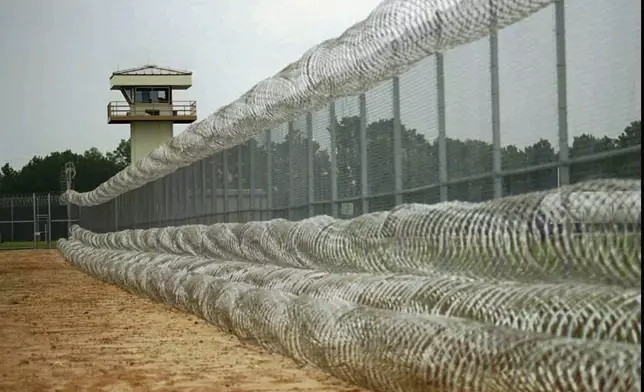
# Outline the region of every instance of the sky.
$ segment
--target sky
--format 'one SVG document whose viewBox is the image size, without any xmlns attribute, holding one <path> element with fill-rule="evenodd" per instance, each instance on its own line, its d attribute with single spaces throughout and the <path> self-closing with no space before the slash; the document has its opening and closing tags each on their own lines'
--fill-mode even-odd
<svg viewBox="0 0 644 392">
<path fill-rule="evenodd" d="M 131 1 L 127 0 L 94 1 L 78 0 L 1 0 L 0 5 L 0 98 L 0 162 L 8 161 L 19 168 L 36 154 L 43 155 L 66 148 L 79 153 L 94 146 L 103 151 L 112 151 L 120 140 L 129 138 L 129 125 L 107 125 L 106 106 L 110 100 L 123 100 L 119 92 L 109 91 L 109 77 L 113 71 L 149 64 L 193 71 L 193 88 L 175 95 L 175 100 L 197 100 L 199 119 L 233 101 L 259 81 L 273 75 L 319 42 L 342 33 L 346 28 L 363 19 L 378 5 L 379 0 L 144 0 Z M 185 127 L 175 125 L 175 135 Z"/>
<path fill-rule="evenodd" d="M 193 88 L 174 95 L 176 100 L 196 100 L 200 119 L 234 100 L 259 81 L 276 73 L 319 42 L 338 35 L 374 10 L 380 0 L 137 0 L 111 0 L 107 2 L 75 0 L 1 0 L 0 9 L 0 162 L 21 168 L 32 156 L 68 149 L 79 153 L 91 147 L 108 152 L 129 135 L 128 125 L 107 125 L 106 106 L 110 100 L 122 100 L 120 93 L 109 90 L 109 77 L 113 71 L 151 63 L 193 71 Z M 641 3 L 637 0 L 566 0 L 568 116 L 570 138 L 583 133 L 616 137 L 632 120 L 641 119 Z M 502 144 L 529 145 L 544 137 L 556 145 L 557 119 L 554 6 L 499 32 L 499 62 Z M 491 140 L 491 100 L 489 70 L 489 39 L 483 39 L 445 52 L 445 72 L 448 137 Z M 429 57 L 401 77 L 401 111 L 403 123 L 432 139 L 437 135 L 435 58 Z M 391 81 L 367 93 L 368 122 L 391 116 Z M 357 99 L 341 99 L 337 106 L 338 115 L 357 114 Z M 315 137 L 325 146 L 324 112 L 314 115 Z M 175 125 L 175 135 L 186 127 Z"/>
</svg>

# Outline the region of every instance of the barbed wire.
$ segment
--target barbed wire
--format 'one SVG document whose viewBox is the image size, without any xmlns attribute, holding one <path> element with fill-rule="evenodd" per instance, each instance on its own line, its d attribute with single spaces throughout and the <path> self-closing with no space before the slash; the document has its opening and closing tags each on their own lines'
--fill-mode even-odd
<svg viewBox="0 0 644 392">
<path fill-rule="evenodd" d="M 26 194 L 6 194 L 0 195 L 0 207 L 6 208 L 10 208 L 12 207 L 17 208 L 34 207 L 34 202 L 38 205 L 47 205 L 49 202 L 52 205 L 58 205 L 61 203 L 60 199 L 61 193 L 58 192 L 54 193 L 40 193 Z"/>
<path fill-rule="evenodd" d="M 382 272 L 424 275 L 439 273 L 534 282 L 571 281 L 641 287 L 641 180 L 600 180 L 576 184 L 549 191 L 537 192 L 479 203 L 449 202 L 432 205 L 406 204 L 387 211 L 366 214 L 350 220 L 342 220 L 323 215 L 294 222 L 281 219 L 259 222 L 195 225 L 127 231 L 97 235 L 80 228 L 75 229 L 75 236 L 87 244 L 100 248 L 203 256 L 209 258 L 243 261 L 333 272 Z"/>
<path fill-rule="evenodd" d="M 597 319 L 581 325 L 575 324 L 575 315 L 565 305 L 572 305 L 579 298 L 564 296 L 557 301 L 559 320 L 547 327 L 552 334 L 537 333 L 485 323 L 462 317 L 455 317 L 441 304 L 443 315 L 391 311 L 344 300 L 334 293 L 331 298 L 303 289 L 297 294 L 284 290 L 285 286 L 296 287 L 295 280 L 288 281 L 288 273 L 280 269 L 270 272 L 268 268 L 258 275 L 240 268 L 239 280 L 226 275 L 227 263 L 221 264 L 221 275 L 211 269 L 210 274 L 195 272 L 210 267 L 209 262 L 193 257 L 98 249 L 73 240 L 59 240 L 58 247 L 74 266 L 93 276 L 133 292 L 196 314 L 223 329 L 234 333 L 239 337 L 291 357 L 300 363 L 317 366 L 342 379 L 379 391 L 491 391 L 618 391 L 636 390 L 641 382 L 641 349 L 639 345 L 600 340 L 562 338 L 554 335 L 575 334 L 574 330 L 596 328 Z M 487 307 L 479 306 L 478 311 L 491 319 L 497 310 L 497 303 L 517 292 L 499 285 L 494 298 Z M 470 285 L 470 290 L 458 290 L 453 295 L 471 299 L 484 293 L 481 286 Z M 352 286 L 346 281 L 339 287 L 320 285 L 322 292 L 351 294 Z M 396 295 L 383 286 L 374 301 L 390 302 Z M 598 317 L 621 317 L 601 305 L 591 309 Z M 635 295 L 630 312 L 624 319 L 632 321 L 637 311 L 639 295 Z M 543 291 L 532 290 L 534 304 L 543 299 Z M 547 322 L 541 313 L 535 313 L 536 322 Z M 176 262 L 185 266 L 179 270 L 167 267 Z M 549 299 L 555 299 L 553 291 Z"/>
<path fill-rule="evenodd" d="M 371 307 L 407 313 L 434 314 L 468 318 L 484 323 L 565 337 L 618 341 L 636 344 L 641 344 L 641 290 L 614 286 L 591 284 L 549 283 L 525 284 L 517 282 L 468 278 L 463 276 L 435 274 L 428 276 L 359 273 L 341 274 L 327 273 L 311 269 L 290 268 L 273 265 L 210 259 L 197 256 L 142 252 L 138 252 L 138 258 L 148 264 L 173 270 L 206 275 L 232 282 L 238 282 L 269 290 L 279 290 L 296 295 L 307 295 L 327 301 L 341 300 Z M 76 229 L 68 246 L 80 252 L 92 252 L 107 263 L 117 258 L 126 257 L 133 251 L 93 247 L 82 241 L 97 235 L 82 233 Z"/>
</svg>

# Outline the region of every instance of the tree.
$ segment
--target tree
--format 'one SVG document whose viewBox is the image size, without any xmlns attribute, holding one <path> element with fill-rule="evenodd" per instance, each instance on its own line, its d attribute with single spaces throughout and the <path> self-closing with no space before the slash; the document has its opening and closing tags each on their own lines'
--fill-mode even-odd
<svg viewBox="0 0 644 392">
<path fill-rule="evenodd" d="M 15 194 L 46 193 L 50 192 L 55 193 L 62 192 L 60 181 L 60 174 L 66 162 L 73 162 L 76 168 L 77 174 L 74 180 L 74 188 L 79 191 L 90 191 L 120 171 L 120 167 L 95 148 L 91 148 L 82 154 L 76 154 L 70 151 L 55 152 L 43 157 L 35 156 L 23 167 L 19 170 L 13 169 L 8 163 L 1 168 L 2 174 L 0 181 L 0 194 Z"/>
<path fill-rule="evenodd" d="M 479 140 L 467 139 L 463 141 L 449 138 L 446 139 L 448 179 L 453 179 L 464 178 L 489 173 L 492 171 L 493 158 L 493 147 L 491 143 Z M 448 189 L 448 195 L 450 200 L 476 201 L 481 201 L 489 199 L 493 196 L 493 181 L 490 177 L 485 179 L 476 179 L 452 185 Z"/>
<path fill-rule="evenodd" d="M 625 129 L 617 138 L 617 146 L 620 148 L 625 148 L 638 145 L 641 145 L 641 120 L 632 122 L 629 126 L 628 125 Z"/>
<path fill-rule="evenodd" d="M 5 189 L 15 189 L 18 175 L 18 172 L 11 167 L 9 163 L 5 163 L 0 170 L 0 190 Z"/>
<path fill-rule="evenodd" d="M 115 150 L 106 154 L 107 159 L 111 161 L 122 170 L 130 164 L 131 164 L 131 143 L 130 139 L 126 140 L 122 139 Z"/>
<path fill-rule="evenodd" d="M 393 192 L 395 184 L 393 165 L 394 159 L 393 136 L 394 123 L 392 119 L 382 119 L 371 123 L 366 126 L 366 140 L 368 192 L 370 195 Z M 343 118 L 336 123 L 336 155 L 339 198 L 357 196 L 361 194 L 360 131 L 360 120 L 358 116 L 352 116 Z M 438 149 L 436 143 L 429 143 L 424 136 L 420 134 L 414 129 L 409 129 L 403 124 L 401 128 L 401 154 L 403 185 L 407 189 L 426 185 L 428 180 L 438 182 Z M 331 168 L 327 150 L 319 153 L 317 158 L 322 160 L 319 166 Z"/>
<path fill-rule="evenodd" d="M 335 131 L 336 139 L 335 143 L 336 149 L 336 170 L 338 194 L 338 198 L 343 198 L 359 196 L 361 192 L 360 153 L 359 131 L 360 127 L 360 118 L 357 116 L 344 117 L 335 124 Z"/>
<path fill-rule="evenodd" d="M 335 144 L 335 156 L 338 195 L 340 199 L 360 196 L 362 183 L 360 132 L 361 123 L 358 115 L 338 119 L 334 125 L 336 140 L 323 147 L 317 140 L 310 140 L 302 129 L 293 128 L 280 139 L 274 134 L 272 143 L 265 144 L 252 139 L 244 144 L 215 155 L 206 161 L 205 172 L 201 173 L 201 162 L 192 166 L 190 174 L 197 176 L 196 191 L 200 192 L 202 175 L 207 189 L 215 189 L 221 191 L 225 180 L 230 190 L 249 189 L 251 185 L 251 155 L 254 161 L 252 176 L 256 191 L 268 191 L 268 169 L 272 170 L 273 207 L 278 209 L 308 202 L 308 173 L 313 172 L 313 193 L 316 201 L 331 201 L 331 146 Z M 104 154 L 94 147 L 78 155 L 70 151 L 54 152 L 44 157 L 34 156 L 20 171 L 6 164 L 0 168 L 0 194 L 22 194 L 36 192 L 60 192 L 59 175 L 66 162 L 72 161 L 76 167 L 75 189 L 86 192 L 93 189 L 130 164 L 130 140 L 121 140 L 115 150 Z M 535 143 L 524 147 L 509 145 L 501 149 L 502 170 L 520 170 L 519 174 L 503 177 L 503 194 L 508 195 L 554 188 L 558 185 L 557 167 L 525 172 L 521 169 L 557 161 L 559 153 L 548 140 L 542 139 Z M 439 177 L 438 140 L 430 141 L 416 130 L 401 124 L 401 175 L 404 189 L 408 190 L 438 183 Z M 370 196 L 393 192 L 395 186 L 394 165 L 393 119 L 380 119 L 366 125 L 366 139 L 368 192 Z M 446 138 L 448 180 L 453 180 L 492 172 L 492 144 L 486 141 L 471 139 L 462 140 Z M 570 165 L 570 175 L 572 183 L 595 178 L 641 178 L 641 150 L 634 149 L 628 154 L 611 154 L 600 162 Z M 584 134 L 574 137 L 570 147 L 570 157 L 574 158 L 593 153 L 608 153 L 641 145 L 641 120 L 631 122 L 616 138 Z M 493 179 L 489 177 L 450 185 L 447 193 L 451 200 L 482 201 L 493 196 Z M 405 197 L 406 201 L 429 203 L 438 201 L 438 189 L 420 191 Z M 372 209 L 391 208 L 392 198 L 387 196 L 385 202 L 374 203 Z M 313 153 L 311 169 L 307 153 L 310 148 Z M 268 165 L 269 150 L 272 158 Z M 224 170 L 224 155 L 227 171 Z"/>
<path fill-rule="evenodd" d="M 612 159 L 612 164 L 615 169 L 612 173 L 615 178 L 641 178 L 641 149 L 631 152 L 630 154 L 618 156 Z M 635 121 L 628 125 L 624 130 L 617 138 L 616 143 L 617 148 L 623 149 L 636 146 L 641 145 L 641 121 Z"/>
</svg>

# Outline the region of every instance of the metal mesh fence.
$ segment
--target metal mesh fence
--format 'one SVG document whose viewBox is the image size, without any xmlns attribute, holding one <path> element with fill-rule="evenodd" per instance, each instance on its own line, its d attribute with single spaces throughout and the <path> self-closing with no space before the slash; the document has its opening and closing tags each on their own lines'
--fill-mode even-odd
<svg viewBox="0 0 644 392">
<path fill-rule="evenodd" d="M 641 178 L 641 103 L 639 60 L 631 46 L 640 44 L 630 35 L 638 26 L 624 26 L 615 15 L 627 15 L 636 4 L 610 4 L 595 0 L 587 6 L 579 0 L 571 0 L 540 8 L 532 1 L 525 1 L 525 11 L 534 10 L 524 20 L 476 41 L 416 61 L 402 74 L 375 84 L 363 94 L 340 97 L 307 112 L 305 104 L 292 107 L 289 121 L 256 132 L 249 124 L 250 140 L 190 164 L 151 184 L 85 210 L 83 226 L 98 232 L 194 223 L 241 222 L 279 218 L 295 220 L 322 214 L 340 218 L 349 218 L 411 202 L 430 204 L 454 200 L 477 202 L 601 178 Z M 143 161 L 127 170 L 141 171 L 134 182 L 125 171 L 109 183 L 122 181 L 122 187 L 101 188 L 86 194 L 69 194 L 75 204 L 91 206 L 98 195 L 118 193 L 150 176 L 162 175 L 158 158 L 154 168 Z M 374 20 L 383 12 L 410 12 L 428 23 L 435 20 L 420 12 L 443 3 L 430 1 L 408 2 L 387 1 L 367 20 Z M 464 1 L 482 12 L 491 10 L 512 14 L 522 7 L 482 2 Z M 595 55 L 589 44 L 614 45 L 623 36 L 621 56 Z M 180 136 L 168 147 L 177 158 L 187 148 L 186 136 Z M 229 107 L 214 114 L 217 121 L 233 121 Z M 229 145 L 212 145 L 206 137 L 201 144 L 212 152 Z M 286 70 L 274 81 L 283 89 L 287 74 Z M 608 88 L 602 75 L 610 74 L 615 86 Z M 444 31 L 449 22 L 439 18 L 437 29 Z M 368 24 L 359 29 L 386 33 Z M 602 25 L 602 31 L 588 30 L 587 25 Z M 111 217 L 122 213 L 118 209 L 128 209 L 121 220 Z M 605 63 L 618 64 L 605 74 Z M 418 3 L 420 9 L 408 10 L 409 3 Z M 152 207 L 151 197 L 163 201 Z M 212 128 L 213 136 L 225 130 Z M 186 135 L 198 132 L 191 128 Z"/>
<path fill-rule="evenodd" d="M 450 202 L 433 205 L 406 204 L 389 211 L 370 213 L 349 220 L 337 219 L 324 215 L 298 221 L 279 219 L 268 221 L 206 225 L 194 225 L 114 232 L 99 235 L 78 228 L 75 238 L 93 238 L 91 246 L 146 252 L 159 251 L 225 259 L 277 264 L 284 266 L 341 272 L 404 273 L 422 275 L 437 272 L 482 278 L 527 281 L 555 281 L 569 279 L 633 287 L 641 285 L 641 244 L 637 236 L 641 234 L 641 181 L 603 180 L 572 185 L 555 191 L 533 193 L 480 203 Z M 171 241 L 161 250 L 159 246 L 162 241 Z"/>
<path fill-rule="evenodd" d="M 246 338 L 358 384 L 384 391 L 468 390 L 477 391 L 627 391 L 641 389 L 641 82 L 640 3 L 593 0 L 421 1 L 388 0 L 342 36 L 313 48 L 300 60 L 188 130 L 90 193 L 67 193 L 64 198 L 82 207 L 80 226 L 59 248 L 72 263 L 90 274 L 140 294 L 178 306 Z"/>
<path fill-rule="evenodd" d="M 61 203 L 60 194 L 33 194 L 31 195 L 17 195 L 0 197 L 0 250 L 13 249 L 52 248 L 56 239 L 66 237 L 72 224 L 78 224 L 80 211 L 78 206 Z"/>
<path fill-rule="evenodd" d="M 275 76 L 259 83 L 235 102 L 219 110 L 204 120 L 191 125 L 186 131 L 154 150 L 149 156 L 130 166 L 91 192 L 80 194 L 73 191 L 68 192 L 65 197 L 78 205 L 93 206 L 112 200 L 120 194 L 137 188 L 208 156 L 244 142 L 268 129 L 278 128 L 274 142 L 281 146 L 285 124 L 310 111 L 321 108 L 337 98 L 363 93 L 375 88 L 393 77 L 392 95 L 399 96 L 398 76 L 429 55 L 442 52 L 477 40 L 526 17 L 552 4 L 552 0 L 481 1 L 423 0 L 385 0 L 363 21 L 353 26 L 338 38 L 326 41 L 310 50 L 297 62 L 291 64 Z M 400 151 L 400 100 L 393 100 L 393 135 L 396 147 Z M 355 126 L 349 118 L 347 123 L 331 124 L 332 127 Z M 496 39 L 482 38 L 491 42 L 490 46 L 496 46 Z M 491 60 L 497 59 L 498 53 L 491 51 Z M 400 162 L 400 157 L 394 153 L 394 162 Z M 342 138 L 339 129 L 335 137 Z"/>
</svg>

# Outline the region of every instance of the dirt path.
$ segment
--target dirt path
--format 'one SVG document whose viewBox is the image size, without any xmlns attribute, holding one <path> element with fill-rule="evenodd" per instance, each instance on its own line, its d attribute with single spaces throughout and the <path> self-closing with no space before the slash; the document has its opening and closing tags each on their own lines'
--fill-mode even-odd
<svg viewBox="0 0 644 392">
<path fill-rule="evenodd" d="M 55 250 L 0 252 L 0 391 L 220 391 L 224 392 L 273 391 L 359 392 L 363 390 L 345 384 L 315 369 L 299 368 L 290 360 L 241 343 L 235 337 L 222 333 L 215 327 L 194 316 L 182 313 L 163 305 L 139 298 L 89 277 L 69 267 Z"/>
</svg>

